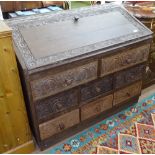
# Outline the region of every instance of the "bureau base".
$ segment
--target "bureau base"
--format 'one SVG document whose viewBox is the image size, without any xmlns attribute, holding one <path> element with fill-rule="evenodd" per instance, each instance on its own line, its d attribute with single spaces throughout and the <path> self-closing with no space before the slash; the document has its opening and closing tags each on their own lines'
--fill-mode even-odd
<svg viewBox="0 0 155 155">
<path fill-rule="evenodd" d="M 44 140 L 38 144 L 41 150 L 42 151 L 61 141 L 66 139 L 67 138 L 68 138 L 75 135 L 76 134 L 92 126 L 97 123 L 98 123 L 106 118 L 107 118 L 119 112 L 124 109 L 129 107 L 129 106 L 133 105 L 138 102 L 138 101 L 140 94 L 131 98 L 127 101 L 125 101 L 104 112 L 97 116 L 95 116 L 91 118 L 81 122 L 81 123 L 62 132 L 49 138 L 45 140 Z M 116 108 L 117 106 L 117 110 Z"/>
</svg>

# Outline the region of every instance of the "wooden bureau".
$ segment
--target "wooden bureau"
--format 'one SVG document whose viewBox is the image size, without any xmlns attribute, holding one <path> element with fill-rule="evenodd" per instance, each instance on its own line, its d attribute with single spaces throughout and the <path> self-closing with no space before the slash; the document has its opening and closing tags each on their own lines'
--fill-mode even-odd
<svg viewBox="0 0 155 155">
<path fill-rule="evenodd" d="M 59 12 L 51 14 L 38 15 L 15 19 L 5 21 L 13 30 L 14 46 L 19 65 L 20 74 L 23 84 L 23 89 L 30 117 L 32 129 L 38 144 L 43 149 L 87 127 L 93 122 L 99 121 L 98 117 L 110 114 L 110 111 L 116 111 L 120 106 L 125 105 L 132 104 L 138 101 L 139 96 L 141 93 L 142 78 L 145 71 L 146 63 L 149 53 L 150 45 L 152 38 L 152 32 L 133 17 L 122 7 L 112 4 L 104 5 Z"/>
</svg>

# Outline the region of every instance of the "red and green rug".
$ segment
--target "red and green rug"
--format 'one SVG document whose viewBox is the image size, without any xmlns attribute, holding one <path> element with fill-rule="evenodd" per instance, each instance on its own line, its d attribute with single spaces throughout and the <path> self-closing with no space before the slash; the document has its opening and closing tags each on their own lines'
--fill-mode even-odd
<svg viewBox="0 0 155 155">
<path fill-rule="evenodd" d="M 155 130 L 154 126 L 155 120 L 155 94 L 150 96 L 120 112 L 112 116 L 105 119 L 89 128 L 70 138 L 53 147 L 49 150 L 43 152 L 45 153 L 54 154 L 58 153 L 66 154 L 77 153 L 82 154 L 97 153 L 128 153 L 126 154 L 133 153 L 155 153 Z"/>
<path fill-rule="evenodd" d="M 123 133 L 122 132 L 118 133 L 116 142 L 117 144 L 117 148 L 115 148 L 104 146 L 101 145 L 97 146 L 97 154 L 155 154 L 155 113 L 152 113 L 151 116 L 153 125 L 150 125 L 136 122 L 132 127 L 132 130 L 130 127 L 129 130 Z"/>
</svg>

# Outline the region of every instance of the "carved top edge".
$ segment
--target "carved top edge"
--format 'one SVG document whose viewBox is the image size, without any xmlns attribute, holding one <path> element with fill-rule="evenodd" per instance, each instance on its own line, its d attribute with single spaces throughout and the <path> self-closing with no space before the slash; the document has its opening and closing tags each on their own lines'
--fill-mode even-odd
<svg viewBox="0 0 155 155">
<path fill-rule="evenodd" d="M 11 19 L 6 21 L 6 22 L 13 30 L 13 37 L 15 44 L 19 50 L 22 57 L 29 71 L 49 65 L 58 65 L 64 61 L 65 61 L 79 57 L 82 55 L 87 55 L 87 56 L 93 52 L 91 51 L 95 51 L 101 49 L 106 49 L 114 45 L 126 43 L 126 40 L 136 40 L 143 38 L 152 34 L 152 32 L 139 22 L 133 17 L 123 8 L 119 6 L 112 4 L 108 4 L 106 5 L 100 5 L 88 7 L 77 9 L 65 11 L 59 11 L 61 12 L 43 14 L 24 17 Z M 36 60 L 29 49 L 22 36 L 19 30 L 19 26 L 21 28 L 25 28 L 34 27 L 57 22 L 71 19 L 75 16 L 77 16 L 81 18 L 84 17 L 96 15 L 105 13 L 109 12 L 113 12 L 111 11 L 118 11 L 123 15 L 135 26 L 139 29 L 139 32 L 130 35 L 122 36 L 118 38 L 113 39 L 100 42 L 83 47 L 78 48 L 76 49 L 65 51 L 61 53 L 57 54 L 54 54 L 48 57 L 41 58 Z"/>
</svg>

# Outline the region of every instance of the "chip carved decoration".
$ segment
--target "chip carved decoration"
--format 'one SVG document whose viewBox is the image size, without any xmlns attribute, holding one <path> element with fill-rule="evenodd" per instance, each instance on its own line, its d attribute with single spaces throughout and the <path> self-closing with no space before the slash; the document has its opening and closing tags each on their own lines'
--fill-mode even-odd
<svg viewBox="0 0 155 155">
<path fill-rule="evenodd" d="M 103 58 L 102 61 L 102 70 L 101 72 L 102 76 L 113 72 L 119 70 L 123 69 L 136 64 L 139 63 L 143 62 L 147 60 L 149 54 L 150 44 L 146 44 L 137 48 L 132 49 L 125 52 L 124 50 L 120 55 L 120 53 L 118 54 L 112 55 L 111 57 Z"/>
<path fill-rule="evenodd" d="M 117 72 L 115 76 L 116 76 L 115 79 L 115 83 L 114 81 L 115 88 L 119 88 L 131 83 L 141 79 L 143 74 L 144 74 L 146 66 L 143 64 L 142 64 L 124 71 L 118 72 Z"/>
<path fill-rule="evenodd" d="M 6 22 L 13 30 L 13 38 L 15 42 L 15 44 L 19 50 L 21 54 L 21 55 L 25 62 L 27 66 L 28 70 L 34 69 L 43 66 L 51 64 L 57 64 L 67 60 L 71 58 L 80 56 L 81 55 L 85 55 L 87 54 L 95 51 L 101 49 L 117 44 L 124 42 L 127 40 L 133 40 L 140 37 L 145 37 L 143 36 L 149 35 L 148 32 L 145 27 L 137 22 L 122 8 L 115 5 L 102 5 L 98 6 L 88 7 L 84 8 L 67 11 L 62 11 L 54 13 L 38 15 L 31 16 L 25 17 L 19 19 L 17 18 L 6 21 Z M 35 27 L 51 23 L 53 23 L 66 20 L 72 20 L 74 16 L 79 16 L 77 17 L 82 18 L 88 16 L 93 16 L 98 14 L 102 14 L 107 12 L 111 12 L 114 11 L 118 11 L 122 14 L 134 25 L 139 29 L 139 32 L 128 35 L 122 36 L 118 38 L 113 39 L 100 42 L 83 47 L 67 51 L 62 52 L 58 54 L 54 54 L 50 56 L 42 58 L 36 60 L 29 49 L 22 36 L 20 33 L 19 28 L 24 28 Z"/>
<path fill-rule="evenodd" d="M 88 83 L 87 85 L 82 87 L 81 90 L 81 101 L 84 102 L 88 100 L 92 99 L 100 95 L 102 95 L 107 92 L 112 90 L 113 88 L 113 83 L 112 79 L 113 81 L 113 76 L 109 75 L 111 76 L 107 76 L 103 78 L 102 79 L 92 83 Z"/>
<path fill-rule="evenodd" d="M 36 108 L 38 119 L 40 120 L 44 118 L 46 119 L 46 118 L 51 116 L 53 114 L 61 111 L 70 107 L 74 106 L 78 104 L 77 93 L 77 91 L 75 90 L 71 90 L 66 92 L 59 94 L 61 95 L 57 95 L 53 97 L 52 97 L 42 100 L 38 101 L 36 104 Z"/>
<path fill-rule="evenodd" d="M 92 80 L 97 78 L 97 61 L 72 69 L 70 69 L 66 71 L 58 73 L 58 74 L 46 76 L 42 78 L 35 80 L 31 81 L 31 87 L 32 91 L 33 99 L 36 100 L 52 95 L 62 91 L 76 86 Z"/>
</svg>

